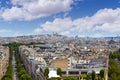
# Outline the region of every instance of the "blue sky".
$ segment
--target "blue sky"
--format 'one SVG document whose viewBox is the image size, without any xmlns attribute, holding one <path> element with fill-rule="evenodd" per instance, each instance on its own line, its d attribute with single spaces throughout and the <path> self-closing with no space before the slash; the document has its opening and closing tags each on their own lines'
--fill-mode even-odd
<svg viewBox="0 0 120 80">
<path fill-rule="evenodd" d="M 120 35 L 120 0 L 0 0 L 0 37 L 9 37 L 25 35 L 47 34 L 51 34 L 54 32 L 64 35 L 70 36 L 74 36 L 78 35 L 80 37 L 85 37 L 87 36 L 92 37 L 96 37 L 113 36 Z"/>
</svg>

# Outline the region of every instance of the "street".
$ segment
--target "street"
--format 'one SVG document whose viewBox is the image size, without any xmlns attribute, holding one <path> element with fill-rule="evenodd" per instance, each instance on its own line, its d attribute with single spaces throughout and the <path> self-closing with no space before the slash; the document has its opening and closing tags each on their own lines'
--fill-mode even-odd
<svg viewBox="0 0 120 80">
<path fill-rule="evenodd" d="M 18 80 L 17 68 L 15 67 L 17 67 L 15 59 L 15 56 L 13 54 L 12 66 L 13 64 L 13 80 Z"/>
</svg>

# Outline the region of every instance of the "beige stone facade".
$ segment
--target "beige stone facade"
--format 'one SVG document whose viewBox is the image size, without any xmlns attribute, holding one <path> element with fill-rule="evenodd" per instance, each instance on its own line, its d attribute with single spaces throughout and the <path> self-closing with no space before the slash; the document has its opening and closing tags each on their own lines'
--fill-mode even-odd
<svg viewBox="0 0 120 80">
<path fill-rule="evenodd" d="M 7 69 L 8 64 L 9 60 L 9 48 L 7 47 L 0 46 L 0 79 L 3 77 Z"/>
</svg>

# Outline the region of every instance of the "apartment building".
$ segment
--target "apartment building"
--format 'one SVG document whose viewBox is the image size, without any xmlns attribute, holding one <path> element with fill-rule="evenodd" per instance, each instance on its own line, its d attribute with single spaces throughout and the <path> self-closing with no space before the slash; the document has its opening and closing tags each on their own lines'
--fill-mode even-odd
<svg viewBox="0 0 120 80">
<path fill-rule="evenodd" d="M 45 78 L 43 74 L 43 70 L 42 69 L 46 66 L 46 62 L 45 61 L 41 56 L 41 55 L 37 53 L 34 49 L 30 48 L 29 48 L 26 46 L 21 46 L 19 49 L 19 54 L 20 52 L 21 59 L 25 68 L 30 75 L 32 76 L 33 80 L 45 80 Z"/>
<path fill-rule="evenodd" d="M 107 69 L 108 65 L 107 60 L 108 56 L 105 52 L 106 47 L 104 47 L 100 45 L 95 46 L 91 45 L 83 46 L 71 44 L 61 44 L 55 43 L 57 44 L 49 44 L 35 45 L 31 45 L 33 46 L 29 48 L 26 46 L 21 46 L 19 49 L 19 53 L 20 51 L 21 58 L 26 69 L 29 73 L 34 79 L 35 80 L 39 80 L 39 76 L 40 78 L 44 78 L 42 73 L 46 67 L 53 68 L 58 69 L 56 68 L 61 68 L 62 70 L 63 76 L 79 76 L 79 75 L 84 73 L 85 74 L 91 74 L 92 70 L 94 70 L 98 75 L 101 69 Z M 96 51 L 93 51 L 91 50 L 95 48 Z M 37 75 L 34 75 L 35 74 Z"/>
<path fill-rule="evenodd" d="M 9 48 L 8 47 L 0 46 L 0 79 L 3 77 L 7 69 L 9 58 Z"/>
</svg>

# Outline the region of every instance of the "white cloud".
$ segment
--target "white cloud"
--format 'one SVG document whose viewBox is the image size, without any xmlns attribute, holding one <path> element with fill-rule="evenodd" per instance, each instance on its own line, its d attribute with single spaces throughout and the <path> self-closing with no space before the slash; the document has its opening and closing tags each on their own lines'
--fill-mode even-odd
<svg viewBox="0 0 120 80">
<path fill-rule="evenodd" d="M 116 8 L 118 9 L 104 9 L 100 10 L 94 14 L 94 15 L 90 17 L 86 17 L 80 18 L 73 20 L 70 18 L 57 18 L 51 22 L 48 22 L 48 21 L 43 24 L 38 28 L 34 30 L 34 32 L 39 33 L 43 32 L 46 33 L 57 32 L 61 34 L 68 35 L 75 35 L 73 34 L 77 35 L 75 34 L 82 35 L 86 35 L 101 36 L 107 36 L 103 34 L 110 33 L 109 35 L 112 34 L 116 33 L 120 34 L 120 8 Z M 103 33 L 98 33 L 98 32 L 102 32 Z"/>
<path fill-rule="evenodd" d="M 13 31 L 10 30 L 2 29 L 1 28 L 0 33 L 9 33 Z"/>
<path fill-rule="evenodd" d="M 13 7 L 9 9 L 10 8 L 2 10 L 2 12 L 0 16 L 5 20 L 30 20 L 34 19 L 48 16 L 61 12 L 65 12 L 71 10 L 71 5 L 73 2 L 73 0 L 11 0 L 11 2 L 13 5 Z M 22 7 L 17 7 L 20 6 Z"/>
<path fill-rule="evenodd" d="M 37 28 L 33 31 L 36 33 L 42 33 L 43 31 L 41 30 L 43 29 Z"/>
</svg>

